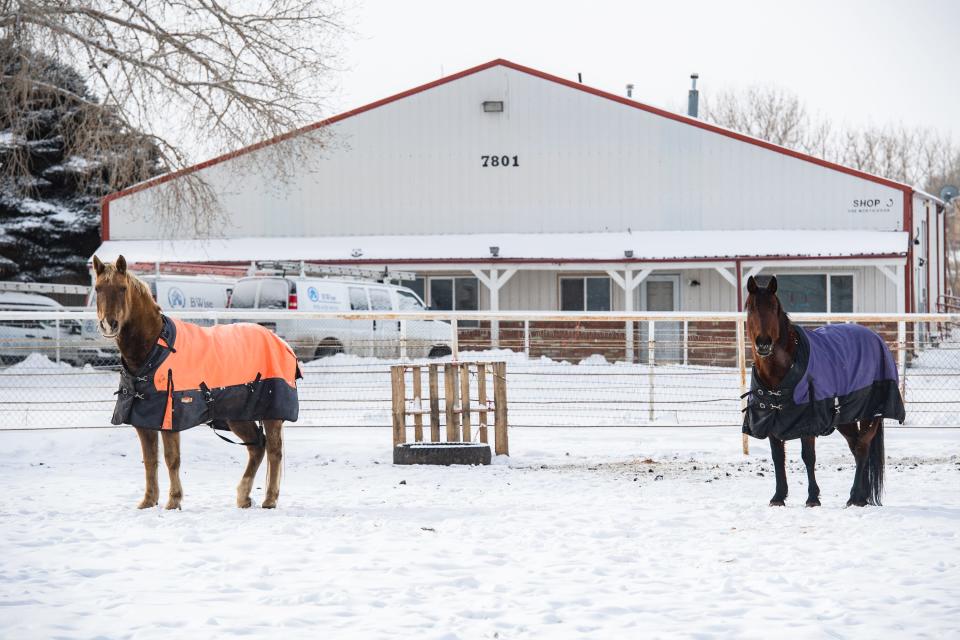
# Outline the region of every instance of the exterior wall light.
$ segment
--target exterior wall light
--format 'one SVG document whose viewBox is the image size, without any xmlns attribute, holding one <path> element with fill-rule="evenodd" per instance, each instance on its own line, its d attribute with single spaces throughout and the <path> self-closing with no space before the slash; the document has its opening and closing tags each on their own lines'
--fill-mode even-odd
<svg viewBox="0 0 960 640">
<path fill-rule="evenodd" d="M 482 104 L 484 112 L 491 113 L 499 113 L 504 111 L 504 101 L 484 101 Z"/>
<path fill-rule="evenodd" d="M 624 257 L 627 258 L 633 258 L 634 254 L 634 250 L 625 250 L 624 253 Z"/>
<path fill-rule="evenodd" d="M 498 257 L 499 255 L 499 247 L 497 246 L 492 246 L 488 248 L 492 257 Z"/>
</svg>

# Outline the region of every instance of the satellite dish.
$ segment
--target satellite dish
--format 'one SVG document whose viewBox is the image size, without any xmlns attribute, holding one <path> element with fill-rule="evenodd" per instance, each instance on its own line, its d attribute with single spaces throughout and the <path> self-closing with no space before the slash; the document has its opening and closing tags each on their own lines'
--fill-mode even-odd
<svg viewBox="0 0 960 640">
<path fill-rule="evenodd" d="M 940 191 L 940 198 L 944 201 L 949 203 L 953 199 L 957 197 L 960 193 L 960 189 L 955 186 L 951 185 L 945 185 Z"/>
</svg>

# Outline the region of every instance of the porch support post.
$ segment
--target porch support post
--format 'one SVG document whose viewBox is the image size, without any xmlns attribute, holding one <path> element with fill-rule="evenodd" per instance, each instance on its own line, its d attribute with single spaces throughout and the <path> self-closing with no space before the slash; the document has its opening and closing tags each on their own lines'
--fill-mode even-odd
<svg viewBox="0 0 960 640">
<path fill-rule="evenodd" d="M 501 274 L 497 268 L 491 268 L 488 275 L 479 269 L 471 269 L 474 276 L 487 287 L 490 295 L 490 311 L 499 311 L 499 293 L 501 288 L 517 272 L 516 268 L 505 269 Z M 491 320 L 490 327 L 490 331 L 491 347 L 495 348 L 499 347 L 499 320 Z"/>
<path fill-rule="evenodd" d="M 610 277 L 624 292 L 624 311 L 628 313 L 634 311 L 633 294 L 637 286 L 650 275 L 653 269 L 651 268 L 642 269 L 636 272 L 631 269 L 627 268 L 622 277 L 618 271 L 612 270 L 607 270 L 607 273 Z M 634 361 L 633 328 L 633 320 L 628 320 L 625 324 L 625 343 L 626 359 L 629 363 Z"/>
</svg>

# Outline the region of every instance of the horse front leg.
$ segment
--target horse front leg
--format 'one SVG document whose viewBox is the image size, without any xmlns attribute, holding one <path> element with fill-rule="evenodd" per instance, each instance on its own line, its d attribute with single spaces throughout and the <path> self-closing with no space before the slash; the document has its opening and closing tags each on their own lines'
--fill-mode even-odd
<svg viewBox="0 0 960 640">
<path fill-rule="evenodd" d="M 774 496 L 770 500 L 770 506 L 784 506 L 788 491 L 785 467 L 785 442 L 770 435 L 769 437 L 771 448 L 771 453 L 775 469 L 776 483 L 776 488 Z"/>
<path fill-rule="evenodd" d="M 138 509 L 144 509 L 158 505 L 158 444 L 159 438 L 156 430 L 141 428 L 136 428 L 137 433 L 141 444 L 145 474 L 145 490 L 144 497 L 138 505 Z"/>
<path fill-rule="evenodd" d="M 820 490 L 815 477 L 815 464 L 816 460 L 815 445 L 815 437 L 803 437 L 801 440 L 802 451 L 801 455 L 806 467 L 808 482 L 808 498 L 806 502 L 806 507 L 812 507 L 821 506 L 819 498 L 820 494 Z"/>
<path fill-rule="evenodd" d="M 183 492 L 179 476 L 180 462 L 180 436 L 179 432 L 163 431 L 162 434 L 164 458 L 168 471 L 170 483 L 168 501 L 165 508 L 169 510 L 176 509 L 180 509 Z"/>
<path fill-rule="evenodd" d="M 267 485 L 265 501 L 261 504 L 263 508 L 275 508 L 277 504 L 282 463 L 282 450 L 283 446 L 282 435 L 282 420 L 265 420 L 267 467 Z"/>
</svg>

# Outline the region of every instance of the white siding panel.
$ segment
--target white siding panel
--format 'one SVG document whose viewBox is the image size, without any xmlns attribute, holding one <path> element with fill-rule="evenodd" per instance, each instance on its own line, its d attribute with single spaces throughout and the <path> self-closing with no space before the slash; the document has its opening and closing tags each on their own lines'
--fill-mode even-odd
<svg viewBox="0 0 960 640">
<path fill-rule="evenodd" d="M 737 297 L 735 287 L 713 269 L 683 271 L 681 275 L 680 291 L 681 309 L 685 311 L 737 311 Z M 688 283 L 693 279 L 699 282 L 700 286 L 692 286 Z"/>
<path fill-rule="evenodd" d="M 200 172 L 220 195 L 228 220 L 213 234 L 225 237 L 434 233 L 623 231 L 629 229 L 742 229 L 775 228 L 898 230 L 902 225 L 902 191 L 650 113 L 506 67 L 493 67 L 339 121 L 328 128 L 331 143 L 295 173 L 291 184 L 278 184 L 272 170 L 274 149 L 267 148 L 206 168 Z M 127 239 L 192 236 L 192 228 L 172 229 L 159 214 L 160 201 L 150 196 L 170 188 L 164 184 L 111 202 L 111 238 Z M 519 167 L 481 167 L 481 155 L 518 155 Z M 506 111 L 500 115 L 481 112 L 483 100 L 504 100 Z M 874 199 L 883 203 L 869 210 L 854 210 L 853 199 Z"/>
</svg>

